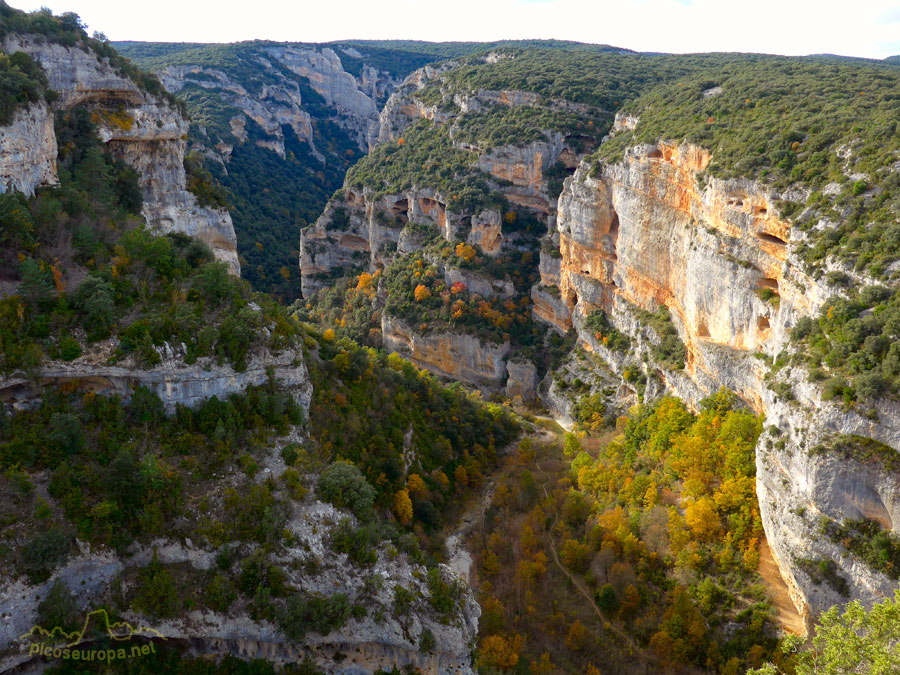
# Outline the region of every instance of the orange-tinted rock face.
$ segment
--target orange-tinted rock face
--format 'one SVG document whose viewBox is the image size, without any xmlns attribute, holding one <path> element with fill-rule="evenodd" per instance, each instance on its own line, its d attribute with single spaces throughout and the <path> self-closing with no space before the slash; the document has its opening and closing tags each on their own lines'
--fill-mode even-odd
<svg viewBox="0 0 900 675">
<path fill-rule="evenodd" d="M 617 373 L 629 363 L 650 371 L 670 390 L 692 404 L 723 387 L 734 391 L 756 412 L 766 416 L 768 424 L 794 431 L 792 443 L 808 441 L 811 419 L 840 430 L 864 428 L 863 420 L 854 427 L 843 416 L 813 417 L 821 402 L 811 402 L 795 411 L 766 386 L 767 364 L 754 356 L 759 352 L 773 357 L 786 347 L 790 329 L 799 317 L 815 314 L 824 302 L 828 292 L 807 276 L 790 252 L 791 228 L 774 210 L 775 196 L 751 181 L 708 179 L 702 189 L 696 175 L 709 164 L 710 154 L 701 148 L 660 144 L 631 150 L 620 163 L 604 167 L 601 177 L 591 178 L 584 164 L 567 183 L 559 202 L 559 274 L 551 260 L 542 261 L 542 282 L 557 284 L 583 345 L 600 353 Z M 802 450 L 773 450 L 770 440 L 765 448 L 757 447 L 757 486 L 764 525 L 774 556 L 801 617 L 808 619 L 828 601 L 796 568 L 794 557 L 829 554 L 812 543 L 806 526 L 787 516 L 797 504 L 834 514 L 858 512 L 888 525 L 896 522 L 882 491 L 858 489 L 863 480 L 846 480 L 850 496 L 836 495 L 831 506 L 825 496 L 838 482 L 834 468 L 804 465 L 815 462 Z M 660 305 L 667 307 L 686 349 L 685 367 L 681 371 L 653 364 L 650 334 L 635 307 L 653 311 Z M 608 312 L 618 329 L 632 337 L 637 356 L 603 354 L 584 325 L 584 317 L 598 306 Z M 563 328 L 544 292 L 534 292 L 535 316 Z M 862 597 L 871 597 L 880 580 L 865 575 L 855 589 Z M 793 392 L 807 385 L 793 382 Z M 864 433 L 873 435 L 871 423 Z"/>
<path fill-rule="evenodd" d="M 497 178 L 509 181 L 518 186 L 526 187 L 536 192 L 540 187 L 542 176 L 542 170 L 543 154 L 539 151 L 535 151 L 532 155 L 522 160 L 512 160 L 488 158 L 484 163 L 484 168 L 492 175 Z"/>
<path fill-rule="evenodd" d="M 660 144 L 627 156 L 621 164 L 607 167 L 602 178 L 593 180 L 582 167 L 560 199 L 559 231 L 562 259 L 559 285 L 563 299 L 572 307 L 580 301 L 582 314 L 597 306 L 612 310 L 618 298 L 650 311 L 665 304 L 684 328 L 689 373 L 708 369 L 699 346 L 712 343 L 744 352 L 762 351 L 773 355 L 783 338 L 790 313 L 810 311 L 805 275 L 786 264 L 790 225 L 777 217 L 771 199 L 748 181 L 713 181 L 701 192 L 695 177 L 710 161 L 709 153 L 698 147 Z M 761 300 L 762 293 L 773 294 L 769 301 Z"/>
<path fill-rule="evenodd" d="M 507 375 L 506 358 L 509 351 L 509 343 L 499 344 L 484 342 L 477 338 L 466 334 L 446 333 L 421 334 L 398 319 L 382 315 L 382 331 L 385 349 L 397 351 L 417 365 L 442 375 L 477 384 L 495 385 L 502 384 Z"/>
<path fill-rule="evenodd" d="M 502 228 L 502 221 L 499 211 L 491 209 L 483 211 L 471 219 L 471 228 L 468 238 L 468 242 L 473 245 L 478 245 L 489 256 L 499 255 L 503 243 Z"/>
<path fill-rule="evenodd" d="M 536 285 L 532 290 L 531 296 L 533 304 L 532 309 L 534 316 L 539 320 L 552 325 L 560 332 L 564 334 L 572 327 L 571 309 L 563 302 L 548 291 Z"/>
</svg>

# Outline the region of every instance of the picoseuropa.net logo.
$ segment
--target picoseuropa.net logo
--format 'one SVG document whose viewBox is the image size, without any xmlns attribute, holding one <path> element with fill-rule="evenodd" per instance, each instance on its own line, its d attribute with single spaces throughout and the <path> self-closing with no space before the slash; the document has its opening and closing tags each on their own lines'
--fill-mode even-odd
<svg viewBox="0 0 900 675">
<path fill-rule="evenodd" d="M 88 613 L 80 630 L 69 632 L 58 626 L 48 630 L 39 625 L 35 625 L 26 633 L 20 636 L 20 640 L 30 640 L 29 655 L 77 661 L 91 661 L 108 662 L 130 658 L 135 658 L 155 653 L 155 643 L 151 640 L 144 643 L 129 644 L 132 638 L 139 637 L 166 640 L 158 630 L 144 626 L 135 627 L 126 622 L 110 622 L 106 609 L 100 609 Z M 105 648 L 77 648 L 85 642 L 100 639 L 105 635 L 110 639 L 110 646 Z"/>
</svg>

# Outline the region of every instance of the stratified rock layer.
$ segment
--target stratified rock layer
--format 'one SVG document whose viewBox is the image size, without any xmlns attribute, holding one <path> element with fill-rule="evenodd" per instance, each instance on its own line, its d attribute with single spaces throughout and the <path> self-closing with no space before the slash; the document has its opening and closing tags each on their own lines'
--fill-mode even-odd
<svg viewBox="0 0 900 675">
<path fill-rule="evenodd" d="M 757 490 L 767 539 L 796 606 L 807 623 L 828 606 L 848 600 L 827 585 L 815 582 L 803 570 L 803 561 L 833 560 L 849 585 L 850 595 L 869 603 L 891 594 L 895 583 L 819 533 L 819 518 L 871 518 L 894 530 L 898 525 L 898 477 L 877 466 L 827 451 L 810 453 L 813 448 L 838 434 L 856 434 L 877 439 L 893 448 L 900 447 L 900 408 L 882 401 L 875 420 L 821 399 L 819 390 L 798 370 L 785 369 L 775 376 L 793 391 L 791 397 L 779 396 L 771 389 L 766 361 L 788 347 L 789 331 L 799 317 L 816 314 L 831 292 L 807 275 L 789 246 L 796 236 L 775 211 L 778 195 L 751 181 L 709 179 L 702 189 L 696 177 L 708 164 L 711 155 L 701 147 L 662 144 L 632 148 L 620 163 L 601 167 L 599 174 L 584 163 L 567 182 L 559 201 L 559 260 L 543 253 L 541 268 L 543 287 L 534 287 L 535 315 L 562 330 L 568 325 L 557 304 L 564 302 L 584 348 L 599 354 L 620 375 L 628 365 L 643 367 L 650 383 L 656 382 L 693 404 L 724 386 L 738 393 L 769 425 L 757 448 Z M 665 305 L 687 350 L 684 369 L 653 363 L 652 349 L 659 339 L 640 310 L 653 311 Z M 635 358 L 608 350 L 583 323 L 586 316 L 597 307 L 606 311 L 615 326 L 632 338 Z M 559 301 L 545 288 L 557 286 Z"/>
<path fill-rule="evenodd" d="M 112 66 L 92 52 L 43 41 L 33 37 L 12 34 L 3 39 L 2 50 L 8 52 L 23 51 L 31 56 L 46 73 L 50 87 L 60 95 L 53 109 L 87 106 L 92 112 L 92 119 L 98 125 L 100 137 L 114 154 L 138 170 L 143 195 L 143 213 L 150 227 L 161 232 L 179 231 L 193 235 L 209 244 L 217 258 L 227 262 L 233 274 L 240 274 L 233 224 L 227 211 L 200 206 L 195 196 L 187 191 L 183 161 L 188 125 L 175 106 L 140 89 L 132 80 L 117 73 Z M 56 183 L 56 143 L 53 134 L 53 110 L 40 104 L 17 114 L 12 124 L 0 130 L 0 179 L 6 185 L 30 194 L 40 185 Z"/>
</svg>

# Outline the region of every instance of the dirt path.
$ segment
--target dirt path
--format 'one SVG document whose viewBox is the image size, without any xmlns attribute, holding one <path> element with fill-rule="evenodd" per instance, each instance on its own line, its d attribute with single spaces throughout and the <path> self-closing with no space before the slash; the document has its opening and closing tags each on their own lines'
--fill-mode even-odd
<svg viewBox="0 0 900 675">
<path fill-rule="evenodd" d="M 561 564 L 555 544 L 551 533 L 560 519 L 558 511 L 555 518 L 549 529 L 548 540 L 549 546 L 553 560 L 558 569 L 567 577 L 578 591 L 587 601 L 601 620 L 603 627 L 619 637 L 628 647 L 630 656 L 639 655 L 646 661 L 650 660 L 649 655 L 634 642 L 630 635 L 610 622 L 595 602 L 593 596 L 583 584 Z M 545 498 L 549 496 L 547 486 L 553 478 L 541 467 L 539 460 L 535 467 L 547 478 L 542 487 Z"/>
<path fill-rule="evenodd" d="M 787 585 L 784 581 L 767 541 L 763 538 L 760 543 L 759 553 L 760 555 L 758 571 L 763 580 L 767 593 L 773 604 L 776 623 L 784 630 L 797 635 L 804 635 L 806 631 L 804 623 L 790 597 Z"/>
</svg>

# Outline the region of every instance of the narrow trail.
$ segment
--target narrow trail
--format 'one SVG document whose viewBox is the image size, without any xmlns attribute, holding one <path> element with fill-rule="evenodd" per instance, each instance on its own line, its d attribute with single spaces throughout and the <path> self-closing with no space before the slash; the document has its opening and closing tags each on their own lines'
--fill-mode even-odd
<svg viewBox="0 0 900 675">
<path fill-rule="evenodd" d="M 597 605 L 592 595 L 582 583 L 561 564 L 556 547 L 553 540 L 552 533 L 559 520 L 559 513 L 557 512 L 553 524 L 549 527 L 548 541 L 553 560 L 558 569 L 570 580 L 573 585 L 588 602 L 602 622 L 604 628 L 608 630 L 624 641 L 629 646 L 629 655 L 640 655 L 647 664 L 652 658 L 641 648 L 636 644 L 629 634 L 613 624 L 605 617 L 602 611 Z M 546 480 L 542 486 L 545 498 L 549 497 L 547 486 L 553 478 L 541 467 L 540 460 L 535 465 L 538 471 L 545 476 Z"/>
</svg>

